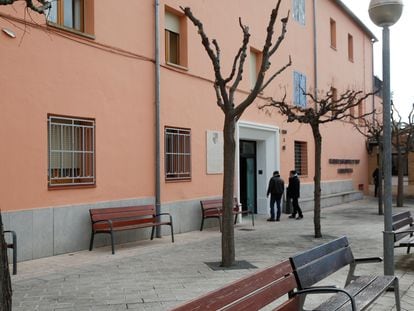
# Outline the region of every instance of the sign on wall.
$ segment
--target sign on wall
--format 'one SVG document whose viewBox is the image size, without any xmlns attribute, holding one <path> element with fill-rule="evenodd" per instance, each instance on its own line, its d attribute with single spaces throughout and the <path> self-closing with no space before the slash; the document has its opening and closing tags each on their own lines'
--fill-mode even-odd
<svg viewBox="0 0 414 311">
<path fill-rule="evenodd" d="M 206 137 L 207 143 L 206 141 L 207 159 L 207 174 L 223 174 L 223 149 L 224 145 L 223 140 L 223 133 L 220 131 L 206 131 Z"/>
</svg>

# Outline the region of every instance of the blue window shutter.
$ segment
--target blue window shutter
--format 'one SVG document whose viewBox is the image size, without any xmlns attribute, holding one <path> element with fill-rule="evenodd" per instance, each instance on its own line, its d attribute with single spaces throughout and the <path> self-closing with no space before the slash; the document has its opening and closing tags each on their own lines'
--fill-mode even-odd
<svg viewBox="0 0 414 311">
<path fill-rule="evenodd" d="M 302 107 L 306 107 L 306 94 L 305 94 L 307 90 L 306 89 L 306 76 L 301 74 L 300 75 L 300 90 L 299 88 L 300 94 L 300 104 L 298 104 Z"/>
<path fill-rule="evenodd" d="M 299 73 L 295 71 L 292 73 L 294 74 L 293 81 L 293 90 L 294 96 L 293 101 L 295 105 L 300 105 L 300 73 Z"/>
<path fill-rule="evenodd" d="M 298 22 L 303 25 L 305 25 L 305 0 L 292 0 L 292 4 L 293 18 Z"/>
</svg>

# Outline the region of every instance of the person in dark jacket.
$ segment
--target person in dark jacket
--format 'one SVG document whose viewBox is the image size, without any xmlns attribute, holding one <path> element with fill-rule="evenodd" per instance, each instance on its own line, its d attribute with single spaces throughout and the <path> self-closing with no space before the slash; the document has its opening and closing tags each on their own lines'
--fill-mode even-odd
<svg viewBox="0 0 414 311">
<path fill-rule="evenodd" d="M 300 181 L 296 171 L 292 170 L 290 173 L 289 181 L 287 189 L 287 201 L 292 200 L 293 211 L 291 215 L 288 217 L 290 218 L 302 219 L 303 217 L 302 211 L 299 205 L 298 200 L 300 196 Z M 296 218 L 296 214 L 298 214 L 298 217 Z"/>
<path fill-rule="evenodd" d="M 283 195 L 285 187 L 284 185 L 284 181 L 280 176 L 279 171 L 274 171 L 272 177 L 269 182 L 267 193 L 267 197 L 271 194 L 270 203 L 270 218 L 266 220 L 269 221 L 280 221 L 280 217 L 281 211 L 280 207 L 281 199 Z M 274 206 L 276 202 L 277 210 L 277 214 L 275 219 L 275 215 Z"/>
<path fill-rule="evenodd" d="M 374 194 L 376 198 L 378 194 L 379 178 L 379 170 L 380 169 L 376 168 L 373 173 L 372 175 L 374 183 Z"/>
</svg>

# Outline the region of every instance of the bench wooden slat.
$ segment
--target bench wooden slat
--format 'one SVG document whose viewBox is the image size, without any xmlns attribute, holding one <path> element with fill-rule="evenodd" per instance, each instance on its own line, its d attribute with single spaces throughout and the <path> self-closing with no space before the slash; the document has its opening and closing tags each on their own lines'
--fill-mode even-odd
<svg viewBox="0 0 414 311">
<path fill-rule="evenodd" d="M 392 221 L 393 221 L 392 225 L 394 236 L 394 248 L 401 247 L 407 247 L 407 254 L 409 254 L 411 247 L 414 247 L 414 229 L 413 218 L 410 211 L 403 212 L 392 215 Z"/>
<path fill-rule="evenodd" d="M 311 249 L 295 255 L 295 256 L 291 257 L 296 267 L 300 267 L 305 265 L 315 260 L 340 248 L 345 247 L 349 245 L 348 241 L 346 237 L 342 237 Z"/>
<path fill-rule="evenodd" d="M 142 211 L 155 211 L 155 209 L 154 205 L 143 205 L 139 206 L 132 206 L 122 207 L 102 208 L 96 208 L 90 209 L 90 213 L 93 215 L 98 214 L 103 214 L 114 213 L 123 212 Z"/>
<path fill-rule="evenodd" d="M 132 222 L 114 223 L 112 229 L 114 231 L 119 231 L 130 230 L 135 229 L 152 227 L 160 225 L 169 225 L 169 222 L 154 222 L 150 221 L 150 222 L 136 224 L 136 223 Z M 96 233 L 99 230 L 101 234 L 104 230 L 104 232 L 108 232 L 110 229 L 109 225 L 105 224 L 95 224 L 94 228 L 95 228 Z"/>
<path fill-rule="evenodd" d="M 406 211 L 398 213 L 392 215 L 392 220 L 393 224 L 394 222 L 398 222 L 400 220 L 405 219 L 411 217 L 411 215 L 410 211 Z"/>
<path fill-rule="evenodd" d="M 150 213 L 140 211 L 142 212 L 136 212 L 116 213 L 100 214 L 96 214 L 91 217 L 94 223 L 95 222 L 103 220 L 107 220 L 112 219 L 112 220 L 121 219 L 134 218 L 132 219 L 140 218 L 144 219 L 149 217 L 153 218 L 153 214 L 151 211 Z"/>
<path fill-rule="evenodd" d="M 266 295 L 271 295 L 273 292 L 273 299 L 272 301 L 282 296 L 297 287 L 293 274 L 290 262 L 287 260 L 278 264 L 260 271 L 236 281 L 226 286 L 208 293 L 173 309 L 175 311 L 204 310 L 217 310 L 228 306 L 229 310 L 233 310 L 237 310 L 243 306 L 244 297 L 255 297 L 255 292 L 258 294 L 263 294 L 260 290 L 271 284 L 275 284 L 272 292 L 264 290 Z M 234 309 L 232 303 L 238 303 L 237 308 Z M 245 302 L 250 302 L 254 298 L 250 298 Z M 270 300 L 270 296 L 266 296 L 266 300 Z M 288 279 L 285 284 L 284 279 Z"/>
<path fill-rule="evenodd" d="M 292 273 L 280 279 L 279 279 L 262 289 L 241 300 L 238 301 L 230 306 L 222 309 L 228 311 L 244 311 L 259 310 L 264 307 L 276 300 L 284 295 L 286 295 L 287 291 L 293 291 L 296 287 L 296 282 L 295 277 L 293 273 Z M 277 310 L 287 310 L 287 305 L 282 309 Z M 295 297 L 294 301 L 298 300 L 298 297 Z"/>
<path fill-rule="evenodd" d="M 359 310 L 365 310 L 369 306 L 383 293 L 384 293 L 389 286 L 392 285 L 394 278 L 393 276 L 378 276 L 368 284 L 365 284 L 365 287 L 357 294 L 355 296 L 356 305 L 359 307 Z M 351 311 L 352 309 L 349 301 L 342 306 L 338 311 Z M 352 283 L 345 289 L 348 289 L 353 283 Z M 354 283 L 356 282 L 361 281 L 357 279 Z M 361 285 L 363 287 L 363 281 Z"/>
<path fill-rule="evenodd" d="M 341 293 L 333 296 L 317 307 L 318 310 L 327 310 L 331 311 L 338 310 L 349 302 L 349 297 L 345 294 Z M 359 293 L 375 280 L 378 276 L 362 276 L 356 280 L 348 285 L 345 289 L 353 296 L 355 296 Z M 350 308 L 350 302 L 349 305 Z"/>
<path fill-rule="evenodd" d="M 398 231 L 398 230 L 403 228 L 406 227 L 410 227 L 410 226 L 413 222 L 413 218 L 411 216 L 404 219 L 400 220 L 396 222 L 393 222 L 393 226 L 392 226 L 394 231 Z"/>
</svg>

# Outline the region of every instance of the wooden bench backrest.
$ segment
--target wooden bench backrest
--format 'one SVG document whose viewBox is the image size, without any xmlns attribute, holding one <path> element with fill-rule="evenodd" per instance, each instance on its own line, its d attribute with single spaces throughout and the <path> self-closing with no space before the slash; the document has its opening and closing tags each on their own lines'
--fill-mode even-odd
<svg viewBox="0 0 414 311">
<path fill-rule="evenodd" d="M 220 199 L 202 200 L 200 202 L 202 208 L 205 209 L 213 208 L 217 209 L 222 210 L 223 206 L 223 201 L 220 197 Z M 237 198 L 234 198 L 234 209 L 238 209 L 238 205 Z"/>
<path fill-rule="evenodd" d="M 299 288 L 302 289 L 313 285 L 333 273 L 353 262 L 354 258 L 347 239 L 346 237 L 342 237 L 300 253 L 290 258 L 293 267 L 296 275 Z"/>
<path fill-rule="evenodd" d="M 155 213 L 155 209 L 154 205 L 145 205 L 141 206 L 131 206 L 127 207 L 107 208 L 89 209 L 92 222 L 103 220 L 124 219 L 133 218 L 137 218 L 141 217 L 144 219 L 148 217 L 152 218 Z"/>
<path fill-rule="evenodd" d="M 397 231 L 401 229 L 407 228 L 407 229 L 412 226 L 413 226 L 413 218 L 411 215 L 410 211 L 405 211 L 407 212 L 403 212 L 396 214 L 395 213 L 392 217 L 392 227 L 393 231 Z M 410 234 L 408 233 L 403 233 L 401 234 L 395 234 L 394 236 L 394 240 L 395 242 L 403 238 L 408 235 Z"/>
<path fill-rule="evenodd" d="M 215 290 L 189 302 L 172 309 L 176 311 L 203 310 L 257 310 L 267 305 L 286 294 L 294 290 L 297 286 L 290 262 L 287 260 L 278 264 L 245 277 L 219 289 Z M 293 310 L 298 310 L 300 300 L 296 297 L 290 299 L 274 310 L 286 311 Z"/>
</svg>

